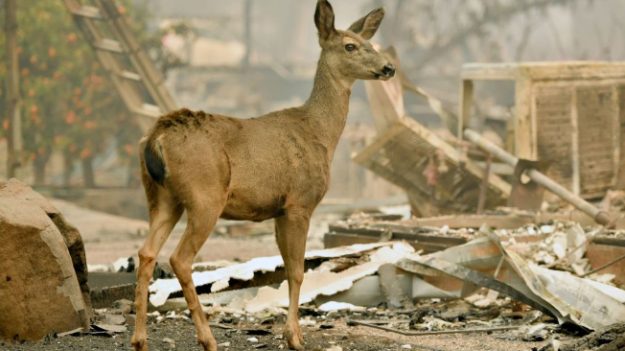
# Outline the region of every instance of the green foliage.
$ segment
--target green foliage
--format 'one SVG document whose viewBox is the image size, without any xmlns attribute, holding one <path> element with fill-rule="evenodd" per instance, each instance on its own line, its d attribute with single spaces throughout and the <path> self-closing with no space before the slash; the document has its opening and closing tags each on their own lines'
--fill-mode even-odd
<svg viewBox="0 0 625 351">
<path fill-rule="evenodd" d="M 89 158 L 102 151 L 113 138 L 117 140 L 120 157 L 135 157 L 136 147 L 140 132 L 134 120 L 126 110 L 111 81 L 107 79 L 107 74 L 99 64 L 92 50 L 84 39 L 61 1 L 18 1 L 18 45 L 22 101 L 22 119 L 25 151 L 30 159 L 43 158 L 47 159 L 53 150 L 59 150 L 74 157 Z M 145 32 L 147 18 L 145 9 L 134 9 L 128 6 L 130 1 L 120 1 L 125 12 L 129 11 L 141 42 L 155 42 Z M 5 63 L 5 35 L 0 37 L 0 56 Z M 6 68 L 3 63 L 0 67 L 0 80 L 6 83 Z M 3 126 L 0 133 L 6 133 L 7 119 L 3 117 Z M 3 9 L 0 14 L 4 23 Z"/>
</svg>

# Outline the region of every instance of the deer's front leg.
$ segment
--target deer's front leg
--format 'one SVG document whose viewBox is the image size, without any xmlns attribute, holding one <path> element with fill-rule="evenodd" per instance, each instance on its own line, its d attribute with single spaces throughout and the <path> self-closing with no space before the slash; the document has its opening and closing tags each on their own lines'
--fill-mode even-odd
<svg viewBox="0 0 625 351">
<path fill-rule="evenodd" d="M 304 260 L 307 236 L 309 226 L 311 211 L 304 209 L 289 209 L 284 216 L 276 218 L 276 237 L 279 248 L 284 261 L 287 277 L 289 289 L 289 305 L 287 319 L 284 331 L 284 335 L 290 348 L 297 350 L 304 350 L 303 343 L 303 338 L 298 321 L 298 312 L 300 289 L 303 281 L 304 271 Z"/>
</svg>

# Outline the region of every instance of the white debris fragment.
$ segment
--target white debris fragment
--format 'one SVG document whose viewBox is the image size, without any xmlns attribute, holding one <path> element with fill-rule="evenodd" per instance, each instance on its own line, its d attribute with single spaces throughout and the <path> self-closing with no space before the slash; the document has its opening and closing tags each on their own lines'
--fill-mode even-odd
<svg viewBox="0 0 625 351">
<path fill-rule="evenodd" d="M 566 256 L 567 246 L 567 239 L 566 234 L 559 232 L 561 233 L 558 233 L 552 237 L 552 250 L 555 255 L 559 261 L 560 260 L 562 259 Z"/>
<path fill-rule="evenodd" d="M 547 339 L 549 333 L 547 329 L 547 325 L 543 323 L 539 323 L 534 325 L 533 325 L 522 328 L 519 332 L 522 334 L 521 337 L 524 341 L 542 341 Z"/>
<path fill-rule="evenodd" d="M 175 341 L 173 339 L 166 337 L 162 339 L 163 342 L 167 344 L 171 348 L 175 348 Z"/>
<path fill-rule="evenodd" d="M 152 317 L 159 317 L 161 315 L 159 311 L 155 311 L 147 313 L 147 316 Z"/>
<path fill-rule="evenodd" d="M 600 283 L 607 284 L 611 283 L 616 277 L 616 275 L 614 274 L 608 273 L 600 274 L 596 273 L 591 275 L 588 278 Z"/>
<path fill-rule="evenodd" d="M 126 257 L 121 257 L 114 261 L 112 265 L 113 271 L 114 272 L 126 271 L 129 267 L 131 259 L 132 258 Z"/>
<path fill-rule="evenodd" d="M 316 321 L 310 318 L 303 318 L 299 320 L 299 325 L 302 326 L 314 326 L 317 324 Z"/>
<path fill-rule="evenodd" d="M 345 310 L 354 311 L 363 311 L 367 308 L 360 306 L 356 306 L 352 304 L 343 302 L 329 301 L 319 306 L 319 310 L 326 312 Z"/>
<path fill-rule="evenodd" d="M 556 258 L 552 255 L 546 251 L 542 250 L 535 252 L 533 256 L 532 255 L 532 260 L 535 262 L 547 265 L 552 265 L 556 260 Z"/>
<path fill-rule="evenodd" d="M 397 215 L 401 215 L 403 219 L 409 219 L 412 215 L 412 209 L 410 205 L 399 205 L 395 206 L 381 206 L 379 209 L 382 213 L 386 214 Z"/>
<path fill-rule="evenodd" d="M 102 273 L 111 272 L 113 269 L 112 265 L 104 264 L 87 264 L 87 269 L 89 273 L 102 272 Z"/>
<path fill-rule="evenodd" d="M 553 335 L 550 341 L 553 351 L 560 351 L 561 342 L 560 341 L 558 336 L 557 335 Z"/>
<path fill-rule="evenodd" d="M 193 281 L 196 287 L 212 284 L 211 289 L 212 292 L 220 291 L 228 287 L 230 279 L 234 279 L 247 281 L 251 280 L 256 272 L 273 272 L 279 267 L 283 266 L 283 259 L 279 256 L 255 258 L 244 263 L 221 268 L 213 271 L 199 272 L 192 273 Z M 391 243 L 374 243 L 370 244 L 360 244 L 323 250 L 311 250 L 306 253 L 306 259 L 321 258 L 331 258 L 351 255 L 364 252 L 391 245 Z M 149 299 L 151 304 L 155 306 L 161 306 L 166 302 L 170 294 L 181 291 L 180 285 L 177 279 L 174 278 L 170 279 L 159 279 L 149 286 L 149 290 L 151 294 Z"/>
<path fill-rule="evenodd" d="M 401 346 L 401 349 L 408 349 L 408 350 L 412 349 L 412 346 L 409 344 L 405 344 Z"/>
<path fill-rule="evenodd" d="M 414 249 L 406 243 L 399 242 L 380 248 L 370 255 L 370 261 L 347 269 L 338 273 L 332 272 L 324 272 L 312 271 L 305 273 L 300 295 L 299 303 L 301 304 L 310 302 L 320 295 L 327 296 L 332 296 L 339 292 L 350 289 L 353 285 L 355 281 L 376 273 L 381 266 L 387 263 L 394 263 L 414 252 Z M 248 312 L 255 313 L 269 308 L 278 307 L 287 307 L 289 302 L 288 291 L 288 285 L 285 280 L 278 289 L 270 287 L 264 287 L 260 288 L 255 298 L 247 302 L 245 308 Z"/>
<path fill-rule="evenodd" d="M 247 339 L 248 342 L 253 343 L 257 343 L 260 341 L 255 337 L 251 337 Z"/>
</svg>

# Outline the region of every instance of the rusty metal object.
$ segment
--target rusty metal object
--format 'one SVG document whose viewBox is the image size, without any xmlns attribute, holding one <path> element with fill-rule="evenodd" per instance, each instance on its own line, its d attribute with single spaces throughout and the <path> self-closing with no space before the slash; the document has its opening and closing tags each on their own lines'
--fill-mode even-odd
<svg viewBox="0 0 625 351">
<path fill-rule="evenodd" d="M 574 206 L 581 211 L 591 216 L 599 224 L 607 226 L 612 225 L 612 221 L 609 214 L 601 210 L 573 193 L 542 173 L 535 169 L 528 169 L 524 172 L 530 179 Z M 482 149 L 489 152 L 502 161 L 514 167 L 518 164 L 519 159 L 497 146 L 481 137 L 479 133 L 469 129 L 464 129 L 464 137 Z"/>
<path fill-rule="evenodd" d="M 519 159 L 514 169 L 513 181 L 511 182 L 512 188 L 511 194 L 508 200 L 508 206 L 526 210 L 539 210 L 543 200 L 544 188 L 529 178 L 529 181 L 525 181 L 525 172 L 529 169 L 535 169 L 541 172 L 546 172 L 548 166 L 546 163 L 527 160 Z"/>
<path fill-rule="evenodd" d="M 614 281 L 617 284 L 625 284 L 625 260 L 618 261 L 618 258 L 625 256 L 625 239 L 619 239 L 603 236 L 597 236 L 592 241 L 586 250 L 586 256 L 593 270 L 602 269 L 599 271 L 603 274 L 608 273 L 616 275 Z"/>
</svg>

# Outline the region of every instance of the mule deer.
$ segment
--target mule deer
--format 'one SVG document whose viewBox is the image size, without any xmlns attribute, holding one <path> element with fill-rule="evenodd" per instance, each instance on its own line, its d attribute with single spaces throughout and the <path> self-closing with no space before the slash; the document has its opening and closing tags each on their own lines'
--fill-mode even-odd
<svg viewBox="0 0 625 351">
<path fill-rule="evenodd" d="M 390 79 L 396 71 L 384 56 L 376 51 L 368 41 L 376 32 L 384 15 L 383 9 L 374 10 L 356 22 L 347 31 L 335 30 L 333 9 L 327 0 L 319 0 L 314 15 L 321 51 L 311 96 L 304 105 L 270 113 L 257 118 L 243 120 L 184 109 L 160 117 L 151 131 L 142 141 L 142 179 L 149 207 L 150 229 L 145 243 L 139 252 L 140 264 L 137 275 L 136 302 L 136 321 L 132 344 L 137 351 L 147 351 L 146 329 L 147 291 L 157 255 L 183 211 L 187 211 L 188 221 L 186 229 L 170 260 L 171 265 L 180 283 L 196 329 L 198 341 L 205 350 L 216 351 L 217 346 L 199 302 L 191 276 L 191 263 L 219 218 L 259 221 L 275 218 L 276 240 L 284 261 L 289 288 L 289 305 L 284 334 L 290 348 L 303 351 L 303 338 L 298 322 L 298 308 L 300 289 L 303 280 L 305 247 L 311 215 L 328 189 L 330 164 L 338 141 L 345 125 L 351 88 L 356 79 Z"/>
</svg>

